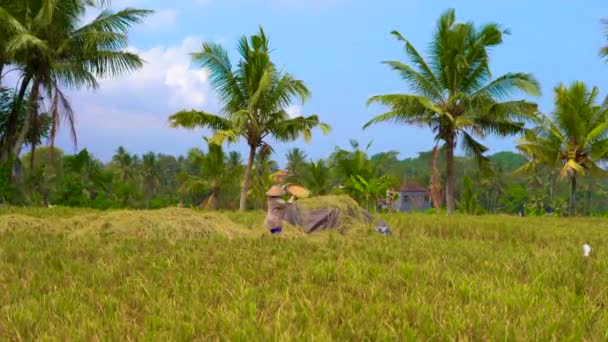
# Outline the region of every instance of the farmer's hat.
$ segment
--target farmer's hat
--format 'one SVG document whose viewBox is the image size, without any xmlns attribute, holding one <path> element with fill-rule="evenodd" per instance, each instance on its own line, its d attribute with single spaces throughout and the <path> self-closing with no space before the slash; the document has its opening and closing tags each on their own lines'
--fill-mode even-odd
<svg viewBox="0 0 608 342">
<path fill-rule="evenodd" d="M 281 187 L 274 185 L 266 192 L 266 196 L 269 197 L 279 197 L 285 195 L 286 193 Z"/>
</svg>

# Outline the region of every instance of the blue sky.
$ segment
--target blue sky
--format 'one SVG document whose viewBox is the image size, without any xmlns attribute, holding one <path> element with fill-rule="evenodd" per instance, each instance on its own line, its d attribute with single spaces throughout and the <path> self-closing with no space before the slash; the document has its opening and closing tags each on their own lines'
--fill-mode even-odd
<svg viewBox="0 0 608 342">
<path fill-rule="evenodd" d="M 427 129 L 384 124 L 362 131 L 361 126 L 382 108 L 366 108 L 366 99 L 373 95 L 394 92 L 408 92 L 407 84 L 380 62 L 384 60 L 404 60 L 403 46 L 388 33 L 397 29 L 420 50 L 424 51 L 440 14 L 450 7 L 455 8 L 458 21 L 497 22 L 512 31 L 503 44 L 492 51 L 492 70 L 495 77 L 507 72 L 532 72 L 543 86 L 543 96 L 537 100 L 545 113 L 552 109 L 552 89 L 560 82 L 579 80 L 599 86 L 603 97 L 608 91 L 608 66 L 598 56 L 598 50 L 605 42 L 599 19 L 608 16 L 608 2 L 597 0 L 513 0 L 509 1 L 383 0 L 372 1 L 354 0 L 113 0 L 114 8 L 135 7 L 154 9 L 157 13 L 133 31 L 130 44 L 149 62 L 144 69 L 126 77 L 102 82 L 102 88 L 93 93 L 86 91 L 72 92 L 71 97 L 78 116 L 79 148 L 87 148 L 103 160 L 108 160 L 120 144 L 136 154 L 151 151 L 183 155 L 190 147 L 203 147 L 202 135 L 209 132 L 176 130 L 168 127 L 167 116 L 180 109 L 196 108 L 215 113 L 219 105 L 208 83 L 208 73 L 190 64 L 188 54 L 198 49 L 203 41 L 219 41 L 233 54 L 235 42 L 241 35 L 255 33 L 261 24 L 271 39 L 274 61 L 304 81 L 312 91 L 312 97 L 302 108 L 292 107 L 294 113 L 317 114 L 333 126 L 333 133 L 325 138 L 318 132 L 311 143 L 276 144 L 276 159 L 282 162 L 286 151 L 292 147 L 303 147 L 311 159 L 326 157 L 337 145 L 346 147 L 351 137 L 366 144 L 373 139 L 372 153 L 389 150 L 399 151 L 402 157 L 416 156 L 418 152 L 430 149 L 433 143 L 432 135 Z M 515 138 L 485 140 L 493 152 L 512 150 Z M 69 153 L 73 150 L 66 135 L 61 135 L 59 145 Z M 230 147 L 245 152 L 242 143 Z"/>
</svg>

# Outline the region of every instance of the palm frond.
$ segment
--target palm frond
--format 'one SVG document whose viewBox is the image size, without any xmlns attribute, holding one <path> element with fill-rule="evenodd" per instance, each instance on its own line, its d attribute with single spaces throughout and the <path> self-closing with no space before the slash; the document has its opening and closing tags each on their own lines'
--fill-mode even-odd
<svg viewBox="0 0 608 342">
<path fill-rule="evenodd" d="M 155 11 L 141 9 L 127 8 L 117 12 L 113 12 L 108 9 L 103 10 L 93 21 L 85 25 L 76 31 L 76 34 L 80 34 L 91 31 L 112 32 L 124 34 L 128 32 L 128 31 L 134 24 L 141 23 L 144 18 Z"/>
<path fill-rule="evenodd" d="M 208 182 L 204 178 L 192 175 L 186 175 L 181 177 L 182 184 L 178 190 L 178 194 L 199 194 L 203 193 L 207 191 L 209 187 Z"/>
<path fill-rule="evenodd" d="M 142 67 L 144 62 L 137 54 L 123 51 L 97 51 L 94 55 L 85 57 L 82 61 L 83 65 L 98 77 L 112 77 L 124 75 Z"/>
<path fill-rule="evenodd" d="M 468 157 L 475 159 L 478 163 L 480 167 L 485 167 L 489 164 L 489 159 L 483 154 L 489 150 L 488 148 L 475 140 L 472 136 L 465 132 L 463 132 L 462 139 L 462 147 L 465 154 Z"/>
<path fill-rule="evenodd" d="M 236 142 L 238 138 L 238 132 L 234 130 L 217 130 L 212 137 L 208 139 L 209 144 L 219 145 L 222 146 L 227 139 L 230 142 Z"/>
<path fill-rule="evenodd" d="M 280 141 L 292 141 L 302 136 L 307 143 L 312 139 L 312 129 L 319 127 L 325 135 L 329 134 L 331 127 L 326 124 L 321 122 L 318 116 L 314 115 L 306 117 L 299 117 L 278 122 L 272 133 L 275 138 Z"/>
<path fill-rule="evenodd" d="M 23 33 L 27 30 L 18 19 L 14 16 L 6 9 L 0 6 L 0 32 L 4 32 L 10 34 Z"/>
<path fill-rule="evenodd" d="M 7 55 L 15 55 L 21 53 L 31 53 L 32 49 L 34 49 L 40 54 L 48 56 L 52 53 L 51 49 L 48 45 L 47 42 L 29 33 L 26 32 L 22 33 L 18 33 L 12 36 L 10 40 L 6 43 L 5 48 Z"/>
<path fill-rule="evenodd" d="M 472 96 L 486 96 L 499 99 L 507 98 L 519 93 L 526 95 L 537 96 L 541 96 L 540 84 L 532 74 L 522 73 L 508 73 L 496 79 L 480 89 L 476 91 L 476 93 Z"/>
<path fill-rule="evenodd" d="M 387 61 L 382 63 L 389 65 L 393 70 L 398 72 L 405 81 L 407 81 L 413 90 L 422 95 L 440 100 L 443 98 L 443 94 L 437 85 L 433 83 L 433 79 L 423 75 L 419 73 L 415 70 L 409 66 L 400 62 L 396 61 Z"/>
<path fill-rule="evenodd" d="M 200 111 L 191 110 L 189 111 L 181 111 L 170 116 L 169 119 L 171 127 L 176 128 L 180 127 L 190 129 L 201 127 L 207 127 L 216 130 L 227 130 L 231 128 L 231 123 L 224 118 L 211 114 Z"/>
<path fill-rule="evenodd" d="M 197 52 L 192 54 L 193 61 L 205 68 L 209 69 L 211 76 L 211 84 L 220 97 L 225 106 L 225 111 L 229 112 L 241 109 L 246 106 L 245 96 L 241 91 L 241 87 L 238 80 L 233 73 L 232 66 L 227 52 L 220 44 L 204 43 L 201 52 Z"/>
</svg>

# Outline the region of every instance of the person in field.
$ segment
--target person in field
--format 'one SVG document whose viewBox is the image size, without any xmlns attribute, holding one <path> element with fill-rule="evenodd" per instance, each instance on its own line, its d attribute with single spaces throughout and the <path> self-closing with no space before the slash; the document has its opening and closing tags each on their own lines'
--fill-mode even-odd
<svg viewBox="0 0 608 342">
<path fill-rule="evenodd" d="M 281 197 L 287 194 L 285 190 L 278 186 L 274 185 L 266 192 L 268 209 L 266 218 L 265 219 L 265 226 L 270 230 L 271 234 L 279 234 L 282 232 L 284 211 L 296 201 L 296 197 L 292 196 L 286 203 Z"/>
</svg>

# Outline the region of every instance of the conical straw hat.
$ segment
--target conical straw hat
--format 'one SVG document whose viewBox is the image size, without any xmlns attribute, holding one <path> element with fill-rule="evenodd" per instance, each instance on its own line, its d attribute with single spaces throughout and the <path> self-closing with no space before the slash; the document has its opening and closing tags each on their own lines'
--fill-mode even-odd
<svg viewBox="0 0 608 342">
<path fill-rule="evenodd" d="M 286 193 L 283 189 L 278 186 L 274 185 L 266 192 L 266 196 L 271 197 L 277 197 L 285 195 Z"/>
<path fill-rule="evenodd" d="M 300 198 L 308 198 L 310 195 L 310 191 L 302 186 L 296 184 L 292 184 L 290 183 L 285 185 L 285 189 L 287 192 Z"/>
</svg>

